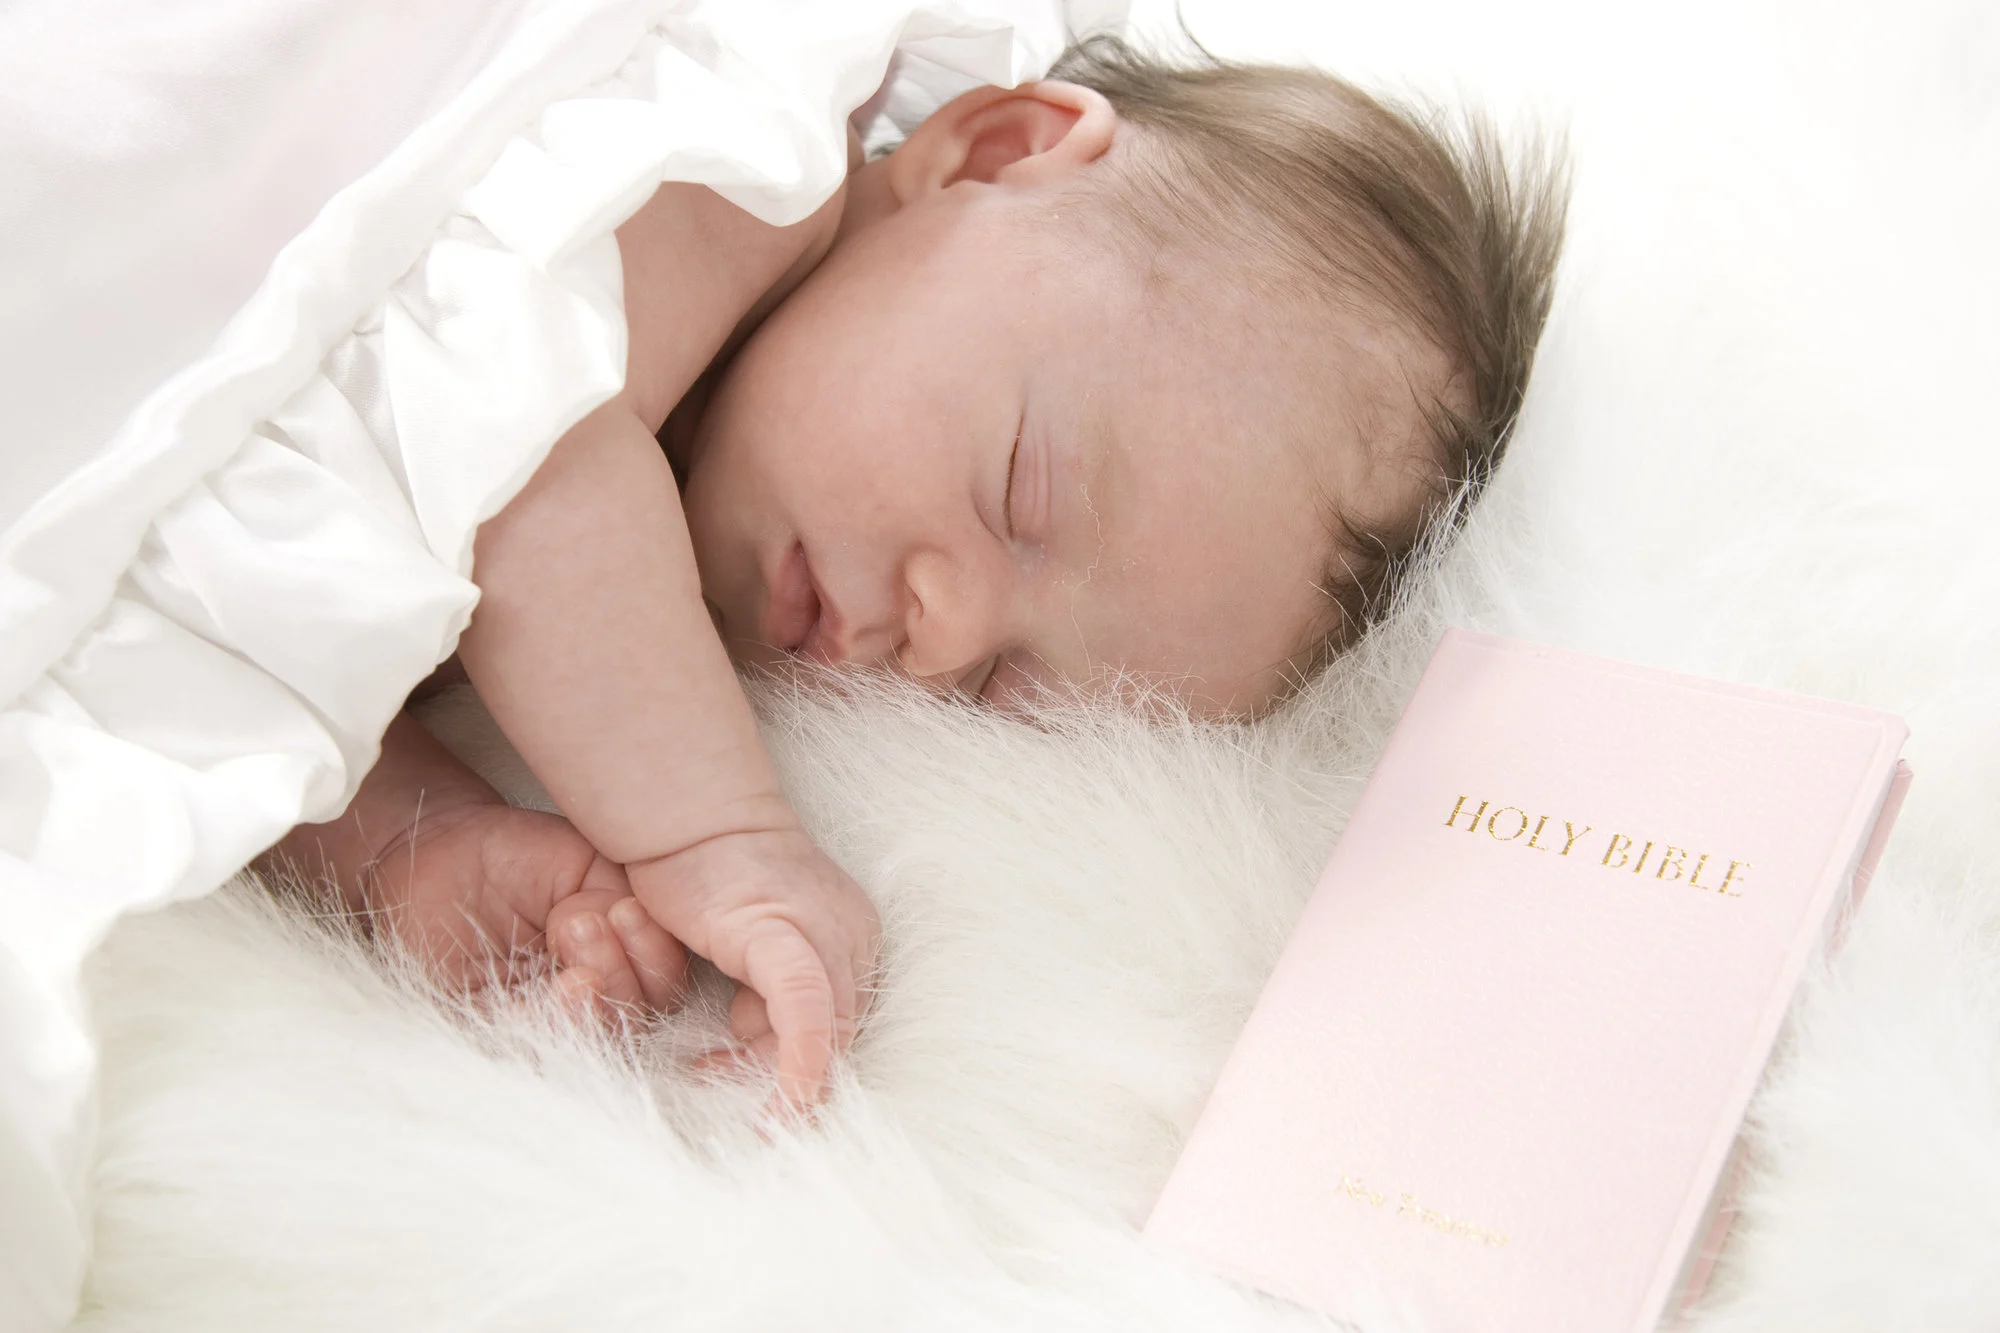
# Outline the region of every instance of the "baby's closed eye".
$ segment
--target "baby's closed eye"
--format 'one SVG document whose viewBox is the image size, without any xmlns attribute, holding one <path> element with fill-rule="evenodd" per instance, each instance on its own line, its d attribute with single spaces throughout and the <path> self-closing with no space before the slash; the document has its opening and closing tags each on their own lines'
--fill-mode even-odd
<svg viewBox="0 0 2000 1333">
<path fill-rule="evenodd" d="M 1015 438 L 1007 475 L 1005 506 L 1006 527 L 1009 538 L 1016 541 L 1039 542 L 1046 539 L 1049 519 L 1049 462 L 1046 442 L 1028 429 L 1025 420 Z"/>
</svg>

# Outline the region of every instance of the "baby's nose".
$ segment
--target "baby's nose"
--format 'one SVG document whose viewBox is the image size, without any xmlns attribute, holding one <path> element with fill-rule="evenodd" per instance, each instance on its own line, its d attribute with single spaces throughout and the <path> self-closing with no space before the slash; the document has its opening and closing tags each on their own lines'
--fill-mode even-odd
<svg viewBox="0 0 2000 1333">
<path fill-rule="evenodd" d="M 894 654 L 901 667 L 918 677 L 956 677 L 990 657 L 997 650 L 998 606 L 991 580 L 942 552 L 921 552 L 909 557 L 903 574 L 908 596 L 903 618 L 902 643 Z"/>
</svg>

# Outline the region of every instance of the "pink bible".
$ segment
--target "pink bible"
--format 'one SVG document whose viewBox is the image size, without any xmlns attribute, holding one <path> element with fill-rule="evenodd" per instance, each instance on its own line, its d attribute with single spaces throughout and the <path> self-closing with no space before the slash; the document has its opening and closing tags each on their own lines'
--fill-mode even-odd
<svg viewBox="0 0 2000 1333">
<path fill-rule="evenodd" d="M 1738 1131 L 1795 991 L 1814 956 L 1836 949 L 1907 788 L 1901 720 L 1857 706 L 1693 678 L 1454 629 L 1443 636 L 1146 1225 L 1147 1237 L 1266 1292 L 1369 1326 L 1544 1333 L 1651 1329 L 1698 1293 L 1728 1227 Z"/>
</svg>

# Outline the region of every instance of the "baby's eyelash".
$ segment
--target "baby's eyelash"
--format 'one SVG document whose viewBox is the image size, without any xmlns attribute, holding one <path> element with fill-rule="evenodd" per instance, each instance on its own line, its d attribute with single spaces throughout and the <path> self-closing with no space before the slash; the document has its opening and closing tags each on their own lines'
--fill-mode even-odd
<svg viewBox="0 0 2000 1333">
<path fill-rule="evenodd" d="M 1013 481 L 1022 437 L 1024 433 L 1024 425 L 1017 427 L 1003 488 L 1003 516 L 1009 540 L 1013 540 L 1015 536 L 1015 527 L 1012 502 Z"/>
</svg>

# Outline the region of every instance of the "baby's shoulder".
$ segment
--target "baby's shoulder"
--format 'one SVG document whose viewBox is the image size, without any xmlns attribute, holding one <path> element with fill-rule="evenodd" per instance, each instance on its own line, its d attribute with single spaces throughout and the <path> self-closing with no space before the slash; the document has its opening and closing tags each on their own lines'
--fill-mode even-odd
<svg viewBox="0 0 2000 1333">
<path fill-rule="evenodd" d="M 804 221 L 783 228 L 765 223 L 703 186 L 669 181 L 615 232 L 621 259 L 628 331 L 627 392 L 640 416 L 655 430 L 695 380 L 740 331 L 755 324 L 802 280 L 831 244 L 839 219 L 844 190 Z"/>
</svg>

